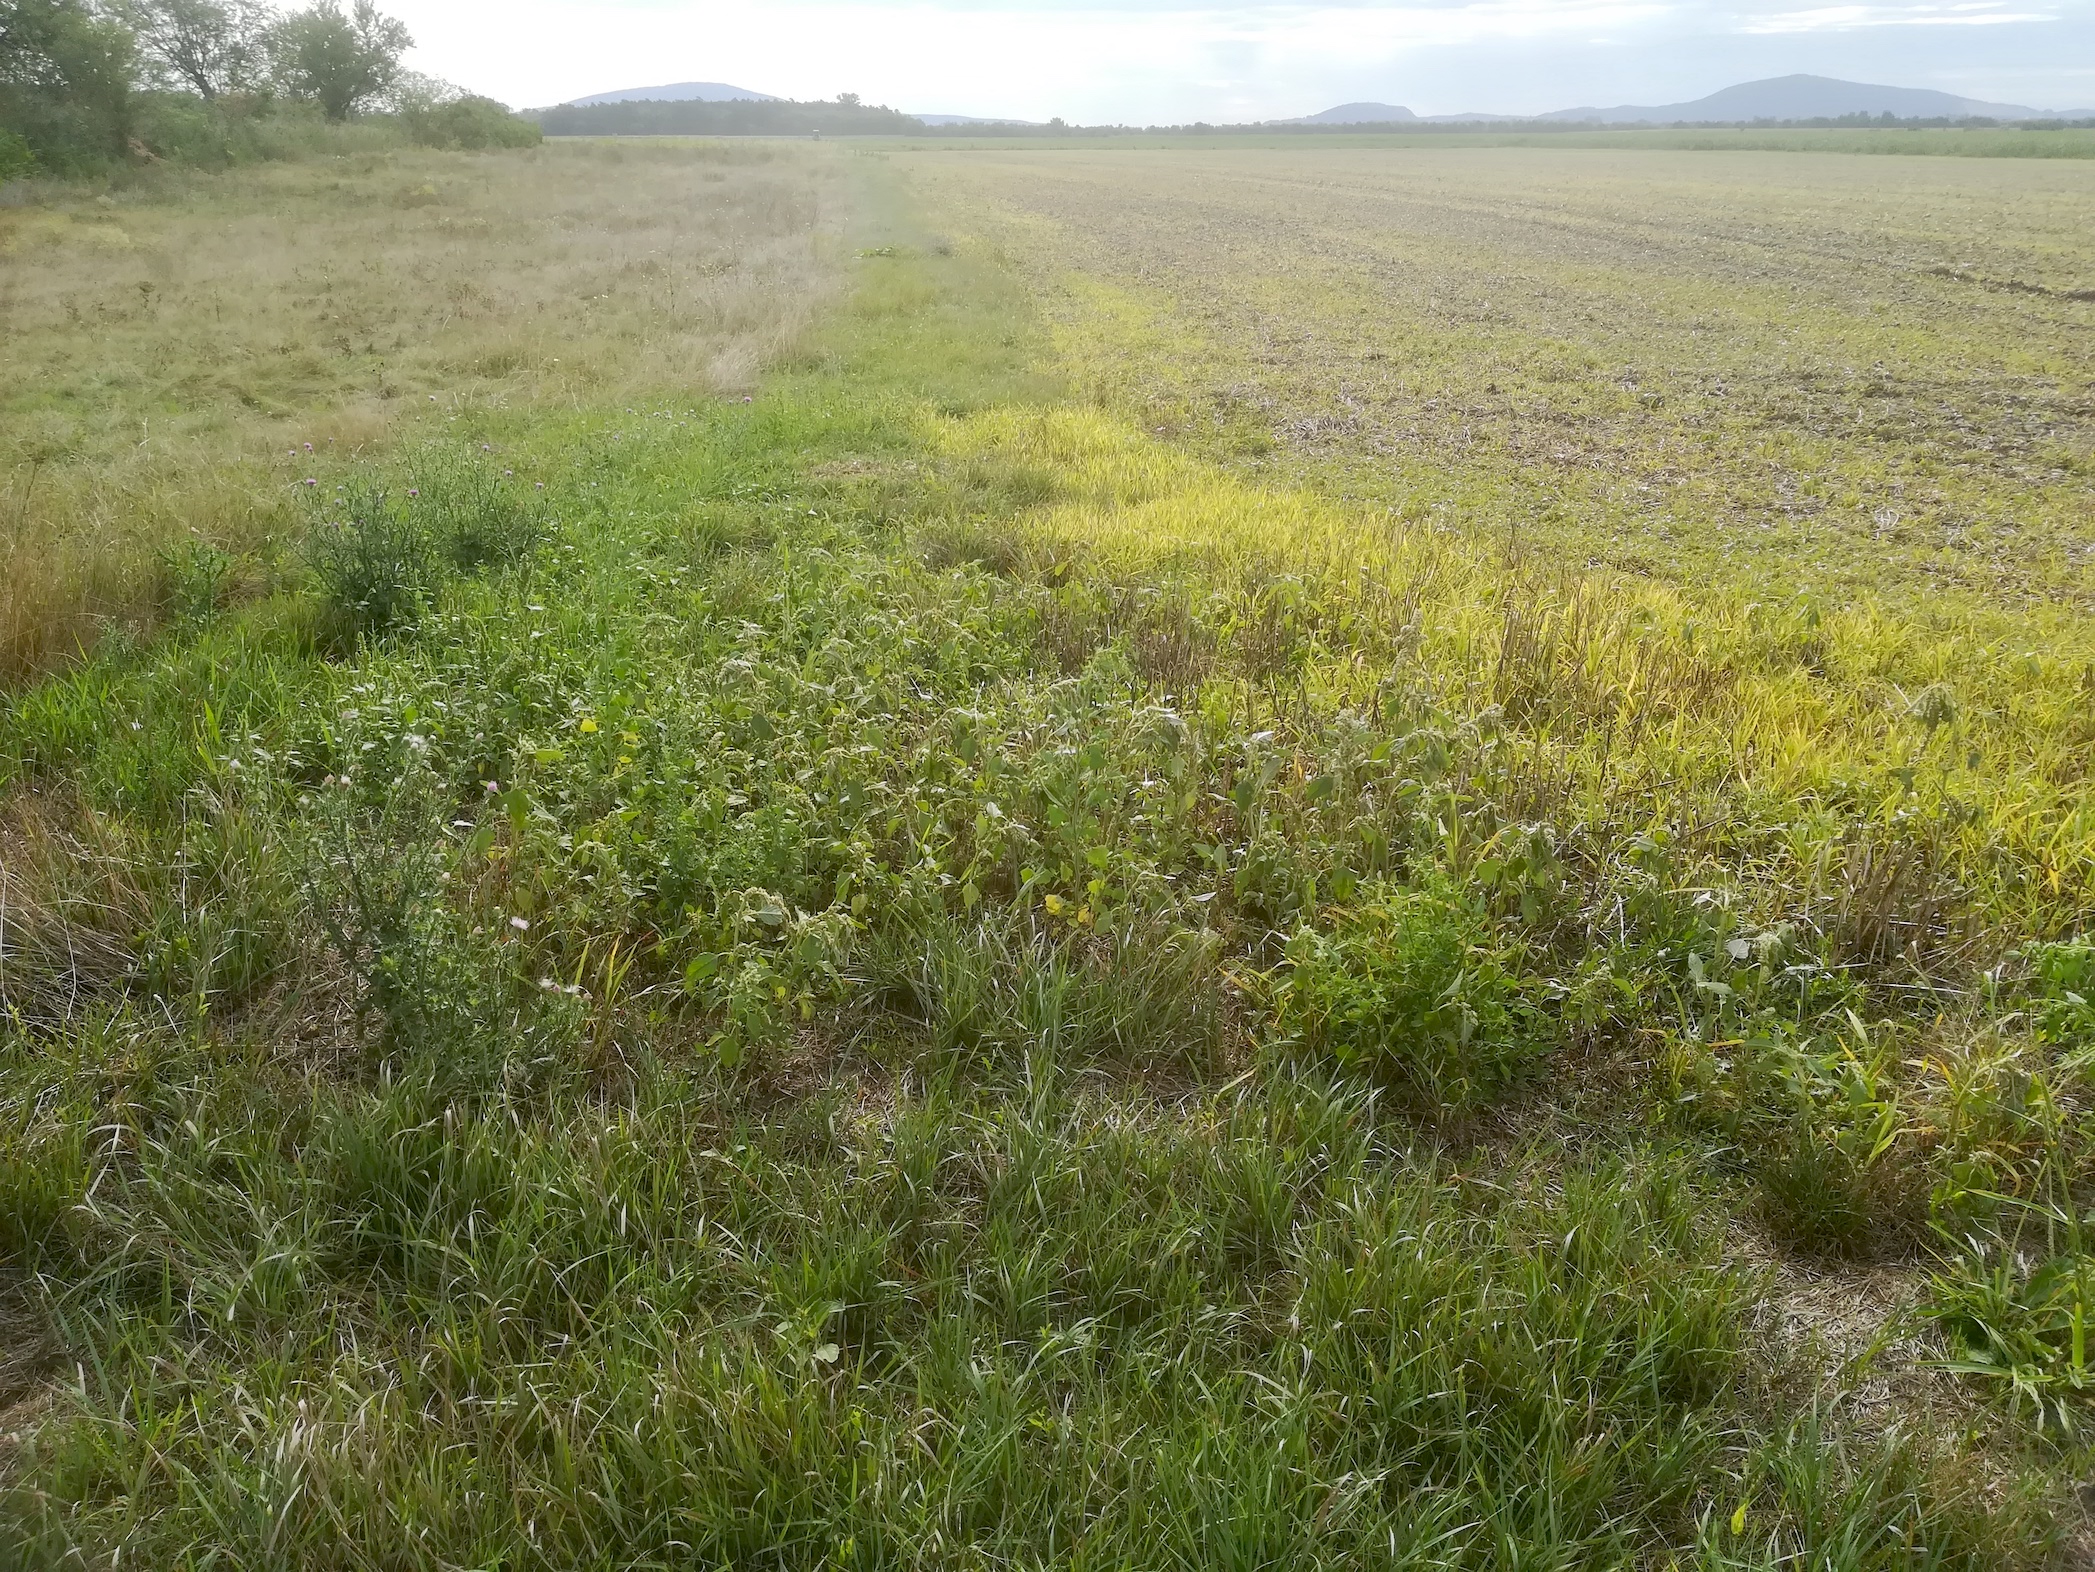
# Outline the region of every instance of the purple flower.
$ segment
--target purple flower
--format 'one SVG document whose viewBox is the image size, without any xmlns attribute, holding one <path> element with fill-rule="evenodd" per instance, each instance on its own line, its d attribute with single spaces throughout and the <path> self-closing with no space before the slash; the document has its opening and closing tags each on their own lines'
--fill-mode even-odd
<svg viewBox="0 0 2095 1572">
<path fill-rule="evenodd" d="M 410 497 L 419 497 L 419 490 L 416 488 L 409 488 L 406 494 Z"/>
<path fill-rule="evenodd" d="M 317 485 L 317 479 L 309 477 L 304 480 L 303 484 L 310 487 Z"/>
</svg>

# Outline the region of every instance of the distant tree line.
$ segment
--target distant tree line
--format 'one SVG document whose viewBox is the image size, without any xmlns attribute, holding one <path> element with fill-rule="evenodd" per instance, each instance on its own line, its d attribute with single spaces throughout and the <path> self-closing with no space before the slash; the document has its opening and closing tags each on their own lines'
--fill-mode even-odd
<svg viewBox="0 0 2095 1572">
<path fill-rule="evenodd" d="M 94 174 L 122 164 L 155 161 L 213 163 L 269 154 L 297 143 L 290 128 L 384 115 L 417 142 L 452 146 L 520 145 L 538 140 L 539 131 L 498 104 L 406 70 L 409 30 L 368 0 L 319 0 L 304 10 L 279 11 L 259 0 L 0 0 L 0 181 L 39 170 L 61 175 Z"/>
<path fill-rule="evenodd" d="M 640 100 L 594 105 L 568 105 L 528 112 L 548 136 L 867 136 L 900 135 L 939 138 L 1107 138 L 1132 135 L 1277 135 L 1313 137 L 1367 133 L 1425 138 L 1493 133 L 1566 135 L 1604 130 L 1702 130 L 1794 128 L 1980 128 L 2011 125 L 2046 130 L 2064 124 L 2058 121 L 2008 122 L 1974 118 L 1924 119 L 1865 114 L 1782 121 L 1609 125 L 1598 121 L 1546 120 L 1407 121 L 1339 123 L 1271 122 L 1244 124 L 1110 125 L 1078 126 L 1057 119 L 1046 123 L 992 122 L 937 126 L 889 108 L 863 105 L 854 94 L 829 102 Z"/>
<path fill-rule="evenodd" d="M 1725 122 L 1703 121 L 1661 122 L 1499 118 L 1495 119 L 1367 122 L 1273 122 L 1232 125 L 1196 124 L 1139 128 L 1148 133 L 1211 134 L 1261 133 L 1311 136 L 1354 133 L 1393 134 L 1429 138 L 1437 135 L 1587 133 L 1598 131 L 1693 131 L 1823 129 L 2014 129 L 2047 130 L 2087 127 L 2095 121 L 2051 119 L 2012 121 L 1983 117 L 1905 117 L 1857 112 L 1840 116 L 1785 119 L 1768 118 Z M 1075 131 L 1134 132 L 1137 128 L 1069 128 Z M 992 127 L 964 128 L 987 134 L 1017 134 Z M 1024 131 L 1040 135 L 1044 128 L 1028 127 Z"/>
<path fill-rule="evenodd" d="M 845 94 L 833 102 L 799 102 L 782 100 L 672 101 L 645 100 L 583 106 L 568 105 L 537 112 L 534 117 L 548 136 L 884 135 L 926 133 L 924 122 L 889 108 L 865 105 L 853 94 Z"/>
</svg>

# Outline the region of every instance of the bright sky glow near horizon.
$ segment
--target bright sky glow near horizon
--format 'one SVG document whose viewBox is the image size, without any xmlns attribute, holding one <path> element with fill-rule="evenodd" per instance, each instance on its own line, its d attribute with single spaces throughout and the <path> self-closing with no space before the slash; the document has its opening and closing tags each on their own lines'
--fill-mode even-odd
<svg viewBox="0 0 2095 1572">
<path fill-rule="evenodd" d="M 2053 109 L 2095 108 L 2095 0 L 1897 0 L 1828 6 L 1781 0 L 1412 0 L 1408 3 L 1189 5 L 1162 0 L 912 0 L 775 0 L 755 5 L 707 0 L 380 0 L 409 24 L 418 42 L 413 66 L 518 106 L 544 106 L 599 92 L 682 81 L 716 81 L 786 97 L 821 100 L 848 91 L 906 111 L 1113 123 L 1239 122 L 1293 116 L 1360 99 L 1402 104 L 1421 114 L 1468 111 L 1530 113 L 1576 106 L 1680 102 L 1740 81 L 1799 72 L 1953 92 L 1967 97 Z"/>
</svg>

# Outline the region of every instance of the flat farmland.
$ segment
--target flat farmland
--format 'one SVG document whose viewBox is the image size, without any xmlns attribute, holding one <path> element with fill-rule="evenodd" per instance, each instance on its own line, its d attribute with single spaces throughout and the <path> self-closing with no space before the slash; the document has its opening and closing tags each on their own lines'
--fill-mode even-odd
<svg viewBox="0 0 2095 1572">
<path fill-rule="evenodd" d="M 1179 149 L 917 153 L 910 170 L 1038 284 L 1087 390 L 1233 466 L 1541 547 L 1565 561 L 1799 593 L 1966 594 L 1987 605 L 2090 605 L 2095 564 L 2095 166 L 2084 162 L 1517 148 Z"/>
<path fill-rule="evenodd" d="M 0 1567 L 996 1569 L 2027 1572 L 2089 1564 L 2095 1170 L 2095 617 L 2089 616 L 2089 171 L 2069 161 L 1522 147 L 909 147 L 657 141 L 464 155 L 401 151 L 96 194 L 51 187 L 0 213 L 0 542 Z"/>
</svg>

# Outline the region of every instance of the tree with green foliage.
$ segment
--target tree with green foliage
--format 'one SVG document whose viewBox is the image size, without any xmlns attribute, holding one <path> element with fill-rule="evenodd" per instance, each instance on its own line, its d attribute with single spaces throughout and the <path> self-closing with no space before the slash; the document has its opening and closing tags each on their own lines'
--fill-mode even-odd
<svg viewBox="0 0 2095 1572">
<path fill-rule="evenodd" d="M 26 140 L 13 131 L 0 130 L 0 184 L 32 173 L 36 163 L 35 157 Z"/>
<path fill-rule="evenodd" d="M 464 95 L 440 101 L 402 104 L 397 111 L 401 125 L 413 141 L 424 146 L 472 150 L 533 146 L 544 140 L 539 126 L 512 113 L 506 105 L 479 95 Z"/>
<path fill-rule="evenodd" d="M 471 93 L 453 83 L 414 71 L 403 71 L 382 104 L 413 143 L 423 146 L 462 149 L 535 146 L 544 139 L 538 124 L 517 115 L 497 101 Z"/>
<path fill-rule="evenodd" d="M 404 69 L 403 56 L 413 43 L 405 26 L 368 0 L 323 0 L 291 16 L 277 12 L 264 0 L 0 0 L 0 183 L 35 173 L 95 177 L 125 163 L 161 160 L 212 166 L 272 155 L 267 113 L 275 96 L 318 108 L 331 123 L 378 111 L 418 145 L 455 148 L 523 147 L 539 142 L 541 130 L 494 101 Z"/>
<path fill-rule="evenodd" d="M 59 170 L 88 167 L 125 154 L 133 135 L 136 109 L 137 50 L 134 36 L 121 20 L 87 0 L 0 0 L 0 131 L 13 132 L 43 165 Z"/>
<path fill-rule="evenodd" d="M 780 100 L 680 101 L 632 101 L 586 106 L 568 105 L 546 110 L 537 117 L 547 136 L 633 136 L 808 135 L 814 133 L 841 135 L 896 135 L 925 133 L 924 122 L 889 108 L 850 101 L 852 94 L 838 100 L 807 103 Z"/>
<path fill-rule="evenodd" d="M 129 0 L 123 13 L 147 56 L 169 77 L 211 102 L 224 95 L 252 90 L 266 79 L 270 32 L 279 20 L 273 11 L 253 0 Z"/>
<path fill-rule="evenodd" d="M 380 12 L 372 0 L 356 0 L 348 11 L 336 0 L 321 0 L 311 8 L 282 19 L 272 32 L 278 82 L 290 95 L 317 103 L 329 120 L 339 122 L 384 96 L 402 78 L 402 56 L 414 44 L 405 24 Z"/>
</svg>

